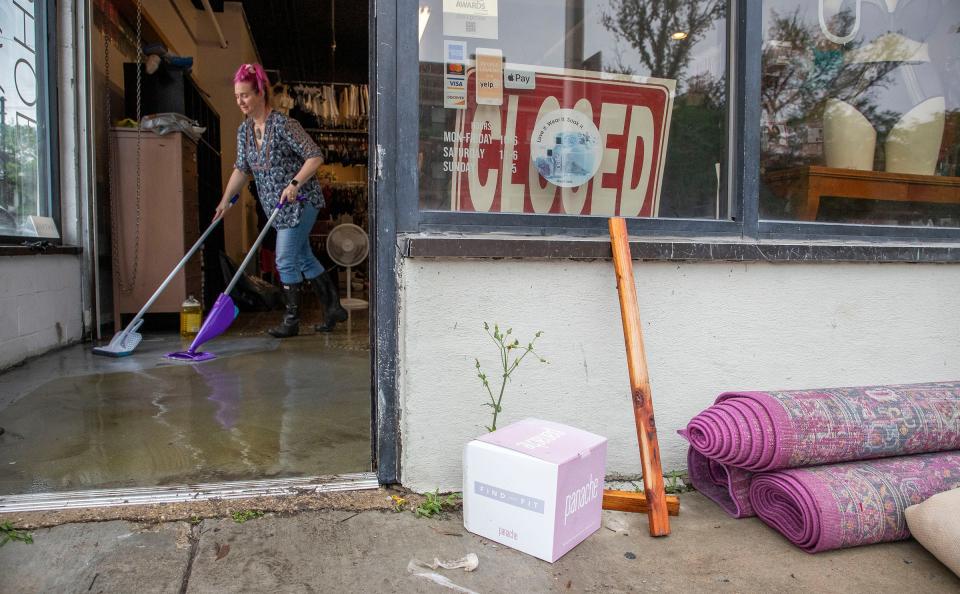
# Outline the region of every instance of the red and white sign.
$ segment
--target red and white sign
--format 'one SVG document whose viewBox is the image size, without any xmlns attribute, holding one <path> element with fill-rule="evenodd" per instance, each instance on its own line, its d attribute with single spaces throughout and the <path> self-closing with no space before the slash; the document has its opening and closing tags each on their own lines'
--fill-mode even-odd
<svg viewBox="0 0 960 594">
<path fill-rule="evenodd" d="M 502 106 L 478 105 L 475 96 L 468 97 L 467 109 L 456 114 L 456 130 L 445 133 L 447 162 L 444 168 L 452 173 L 451 206 L 456 211 L 531 213 L 639 217 L 654 217 L 658 215 L 660 193 L 676 82 L 668 79 L 537 67 L 510 64 L 509 68 L 536 72 L 536 84 L 534 89 L 505 89 Z M 540 116 L 561 109 L 575 109 L 593 121 L 599 129 L 603 153 L 599 170 L 590 180 L 578 187 L 560 188 L 542 177 L 531 157 L 532 136 Z M 467 89 L 473 95 L 475 68 L 467 72 Z"/>
</svg>

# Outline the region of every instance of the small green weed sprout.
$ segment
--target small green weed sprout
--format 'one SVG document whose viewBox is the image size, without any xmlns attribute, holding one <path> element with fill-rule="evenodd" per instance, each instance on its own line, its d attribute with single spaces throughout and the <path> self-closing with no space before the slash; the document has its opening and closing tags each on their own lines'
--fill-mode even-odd
<svg viewBox="0 0 960 594">
<path fill-rule="evenodd" d="M 434 493 L 425 493 L 426 500 L 413 510 L 417 517 L 422 517 L 431 518 L 439 515 L 447 508 L 455 508 L 462 496 L 458 493 L 452 493 L 445 496 L 441 495 L 438 488 Z"/>
<path fill-rule="evenodd" d="M 492 333 L 489 324 L 485 322 L 484 329 L 496 345 L 499 351 L 499 361 L 502 372 L 500 376 L 500 385 L 496 397 L 490 383 L 490 379 L 482 369 L 479 359 L 475 359 L 475 364 L 477 375 L 488 394 L 489 400 L 482 405 L 492 408 L 492 421 L 490 425 L 485 427 L 489 432 L 496 431 L 498 414 L 502 411 L 502 401 L 507 383 L 509 382 L 513 373 L 527 355 L 532 354 L 542 363 L 549 362 L 534 351 L 534 346 L 538 338 L 544 334 L 540 330 L 526 346 L 522 346 L 519 340 L 512 336 L 512 328 L 508 328 L 504 333 L 495 323 Z"/>
<path fill-rule="evenodd" d="M 241 524 L 251 520 L 259 518 L 264 516 L 264 512 L 259 510 L 241 510 L 232 513 L 231 516 L 235 523 Z"/>
<path fill-rule="evenodd" d="M 33 538 L 31 533 L 14 528 L 10 522 L 0 523 L 0 546 L 3 546 L 11 541 L 18 541 L 27 544 L 33 544 Z"/>
<path fill-rule="evenodd" d="M 664 473 L 664 486 L 666 494 L 675 495 L 694 490 L 688 483 L 688 476 L 686 470 L 677 470 Z M 636 492 L 643 492 L 644 490 L 642 479 L 634 481 L 629 481 Z"/>
<path fill-rule="evenodd" d="M 686 483 L 686 471 L 680 470 L 677 470 L 666 473 L 664 476 L 665 482 L 665 492 L 668 494 L 680 494 L 690 490 Z"/>
</svg>

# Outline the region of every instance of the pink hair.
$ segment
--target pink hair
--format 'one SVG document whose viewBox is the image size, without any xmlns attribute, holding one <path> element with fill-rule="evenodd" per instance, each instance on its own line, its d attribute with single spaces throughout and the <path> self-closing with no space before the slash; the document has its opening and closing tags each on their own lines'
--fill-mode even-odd
<svg viewBox="0 0 960 594">
<path fill-rule="evenodd" d="M 235 83 L 245 82 L 250 84 L 254 89 L 258 95 L 263 95 L 265 100 L 269 100 L 270 83 L 265 71 L 259 63 L 252 63 L 250 64 L 242 64 L 234 75 L 233 82 Z"/>
</svg>

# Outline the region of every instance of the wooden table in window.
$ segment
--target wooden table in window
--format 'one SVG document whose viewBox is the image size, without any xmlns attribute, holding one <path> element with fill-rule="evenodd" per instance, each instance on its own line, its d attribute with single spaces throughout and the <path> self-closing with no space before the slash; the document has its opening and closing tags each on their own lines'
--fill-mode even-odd
<svg viewBox="0 0 960 594">
<path fill-rule="evenodd" d="M 822 196 L 848 199 L 862 199 L 886 201 L 946 204 L 960 204 L 960 177 L 933 176 L 833 168 L 818 166 L 808 166 L 769 172 L 764 179 L 774 194 L 787 201 L 794 219 L 801 221 L 815 221 Z"/>
</svg>

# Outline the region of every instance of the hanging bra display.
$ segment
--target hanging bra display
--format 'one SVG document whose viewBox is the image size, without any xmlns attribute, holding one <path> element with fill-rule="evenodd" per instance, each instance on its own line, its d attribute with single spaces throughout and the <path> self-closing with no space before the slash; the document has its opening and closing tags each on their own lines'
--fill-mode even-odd
<svg viewBox="0 0 960 594">
<path fill-rule="evenodd" d="M 343 131 L 325 131 L 314 128 L 306 128 L 307 131 L 323 152 L 324 164 L 338 165 L 346 167 L 355 166 L 366 166 L 368 161 L 368 141 L 365 132 Z"/>
<path fill-rule="evenodd" d="M 366 129 L 369 112 L 369 93 L 367 85 L 361 85 L 336 83 L 311 85 L 298 84 L 293 87 L 293 97 L 297 106 L 303 111 L 316 117 L 319 128 L 336 129 Z"/>
<path fill-rule="evenodd" d="M 287 85 L 279 83 L 272 87 L 272 95 L 271 106 L 285 115 L 289 115 L 290 111 L 296 104 L 295 100 L 289 94 Z"/>
<path fill-rule="evenodd" d="M 351 215 L 355 224 L 366 230 L 368 217 L 368 198 L 366 182 L 329 182 L 322 185 L 325 202 L 325 207 L 334 220 L 338 219 L 341 215 Z"/>
</svg>

